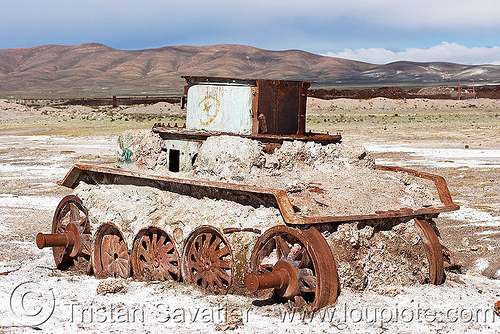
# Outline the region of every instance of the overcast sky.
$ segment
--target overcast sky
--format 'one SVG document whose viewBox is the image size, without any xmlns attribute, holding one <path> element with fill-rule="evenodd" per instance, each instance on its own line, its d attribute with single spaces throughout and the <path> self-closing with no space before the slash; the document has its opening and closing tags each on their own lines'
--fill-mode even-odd
<svg viewBox="0 0 500 334">
<path fill-rule="evenodd" d="M 73 45 L 91 42 L 101 43 L 114 48 L 129 50 L 181 45 L 242 44 L 270 50 L 299 49 L 315 53 L 382 64 L 399 60 L 426 61 L 446 61 L 469 64 L 500 64 L 500 0 L 423 0 L 415 1 L 393 0 L 264 0 L 243 1 L 239 0 L 55 0 L 0 0 L 0 48 L 32 47 L 47 44 Z"/>
</svg>

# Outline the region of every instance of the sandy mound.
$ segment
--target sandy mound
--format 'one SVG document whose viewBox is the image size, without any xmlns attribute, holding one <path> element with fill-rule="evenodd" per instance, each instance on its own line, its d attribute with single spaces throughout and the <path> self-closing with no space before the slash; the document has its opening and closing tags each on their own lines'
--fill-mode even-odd
<svg viewBox="0 0 500 334">
<path fill-rule="evenodd" d="M 404 208 L 417 209 L 434 205 L 439 203 L 425 186 L 417 182 L 417 179 L 404 173 L 385 172 L 375 169 L 375 162 L 371 154 L 360 146 L 342 144 L 342 143 L 323 145 L 313 142 L 287 141 L 272 154 L 265 153 L 262 146 L 258 141 L 234 136 L 211 136 L 202 144 L 191 172 L 178 174 L 169 172 L 166 157 L 168 153 L 162 149 L 162 141 L 158 135 L 148 131 L 129 131 L 119 137 L 118 162 L 122 163 L 126 162 L 124 168 L 134 167 L 169 176 L 202 179 L 280 189 L 286 190 L 297 212 L 304 217 L 346 215 L 362 215 L 373 214 L 377 211 L 396 210 Z"/>
<path fill-rule="evenodd" d="M 127 242 L 131 246 L 135 235 L 144 227 L 155 226 L 161 228 L 171 234 L 177 226 L 182 229 L 186 238 L 194 228 L 203 225 L 211 225 L 221 230 L 225 228 L 252 228 L 264 230 L 271 226 L 284 223 L 279 211 L 275 208 L 262 207 L 256 208 L 229 201 L 204 198 L 200 199 L 161 190 L 156 188 L 127 185 L 106 185 L 94 186 L 81 183 L 74 192 L 83 200 L 89 212 L 92 229 L 94 233 L 102 222 L 112 222 L 120 228 Z"/>
<path fill-rule="evenodd" d="M 323 233 L 334 255 L 336 261 L 340 284 L 344 288 L 348 287 L 354 290 L 378 290 L 389 282 L 398 285 L 418 285 L 429 281 L 428 261 L 426 257 L 422 241 L 415 228 L 414 220 L 394 225 L 391 228 L 367 225 L 356 222 L 339 226 L 337 231 L 329 232 L 328 228 L 324 228 Z"/>
<path fill-rule="evenodd" d="M 286 142 L 272 154 L 266 154 L 257 141 L 229 136 L 209 137 L 203 144 L 199 153 L 194 172 L 196 177 L 219 181 L 246 184 L 286 190 L 293 204 L 302 216 L 318 216 L 372 214 L 379 211 L 407 208 L 417 209 L 437 203 L 428 190 L 407 174 L 380 171 L 375 169 L 375 160 L 363 147 L 340 144 L 323 145 L 311 142 Z"/>
<path fill-rule="evenodd" d="M 194 167 L 198 176 L 211 175 L 221 178 L 230 178 L 234 176 L 249 174 L 253 166 L 261 166 L 263 163 L 263 152 L 261 144 L 257 141 L 244 138 L 228 136 L 217 136 L 208 138 L 201 147 Z"/>
</svg>

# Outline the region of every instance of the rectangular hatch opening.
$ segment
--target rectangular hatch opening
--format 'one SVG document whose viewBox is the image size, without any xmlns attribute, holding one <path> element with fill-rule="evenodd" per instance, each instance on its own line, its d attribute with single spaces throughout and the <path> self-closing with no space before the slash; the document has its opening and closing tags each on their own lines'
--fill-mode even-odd
<svg viewBox="0 0 500 334">
<path fill-rule="evenodd" d="M 174 172 L 179 172 L 180 162 L 180 151 L 178 150 L 170 149 L 169 152 L 169 171 Z"/>
</svg>

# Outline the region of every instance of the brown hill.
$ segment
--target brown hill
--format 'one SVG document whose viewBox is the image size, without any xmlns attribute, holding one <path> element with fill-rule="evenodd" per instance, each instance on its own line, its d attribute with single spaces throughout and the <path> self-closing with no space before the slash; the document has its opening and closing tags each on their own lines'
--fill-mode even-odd
<svg viewBox="0 0 500 334">
<path fill-rule="evenodd" d="M 115 49 L 99 44 L 85 44 L 74 46 L 46 45 L 32 48 L 0 50 L 0 97 L 94 97 L 116 95 L 177 95 L 181 93 L 184 82 L 180 75 L 192 75 L 257 78 L 309 80 L 317 82 L 317 87 L 352 86 L 360 85 L 378 87 L 388 85 L 418 86 L 422 84 L 440 84 L 475 78 L 477 82 L 489 82 L 500 76 L 500 66 L 471 66 L 443 63 L 421 63 L 401 62 L 384 65 L 377 65 L 342 59 L 322 56 L 298 50 L 282 51 L 269 51 L 242 45 L 184 46 L 174 46 L 155 49 L 128 51 Z"/>
</svg>

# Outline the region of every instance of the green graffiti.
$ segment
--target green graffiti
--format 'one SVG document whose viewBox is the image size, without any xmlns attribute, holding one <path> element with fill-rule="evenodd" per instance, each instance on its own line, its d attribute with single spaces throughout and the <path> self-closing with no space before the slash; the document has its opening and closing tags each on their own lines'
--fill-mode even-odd
<svg viewBox="0 0 500 334">
<path fill-rule="evenodd" d="M 117 150 L 117 161 L 120 163 L 126 163 L 128 164 L 133 163 L 132 156 L 133 156 L 133 152 L 130 148 L 132 147 L 133 143 L 133 138 L 130 134 L 125 137 L 120 135 L 118 138 L 119 150 Z"/>
</svg>

